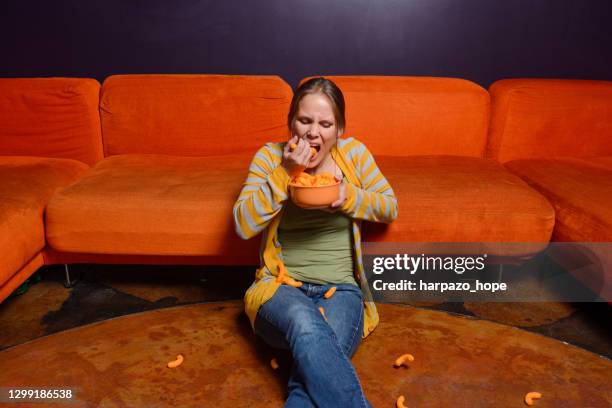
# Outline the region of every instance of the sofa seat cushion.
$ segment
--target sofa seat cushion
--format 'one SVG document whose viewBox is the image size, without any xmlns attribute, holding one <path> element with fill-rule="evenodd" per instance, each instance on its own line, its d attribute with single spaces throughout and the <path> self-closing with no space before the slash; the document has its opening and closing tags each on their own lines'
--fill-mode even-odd
<svg viewBox="0 0 612 408">
<path fill-rule="evenodd" d="M 380 240 L 394 242 L 464 242 L 503 243 L 548 242 L 554 223 L 554 210 L 545 198 L 518 177 L 510 173 L 499 164 L 491 160 L 470 157 L 450 156 L 423 156 L 401 157 L 379 156 L 375 160 L 393 188 L 398 199 L 399 215 L 395 222 L 384 228 L 371 224 L 366 225 L 363 241 Z"/>
<path fill-rule="evenodd" d="M 612 156 L 604 156 L 600 157 L 584 158 L 564 157 L 559 159 L 564 163 L 574 164 L 578 167 L 595 167 L 600 168 L 606 170 L 612 171 Z"/>
<path fill-rule="evenodd" d="M 232 208 L 246 176 L 251 156 L 188 157 L 150 154 L 109 156 L 97 164 L 76 184 L 54 196 L 48 207 L 46 222 L 47 241 L 53 249 L 66 252 L 101 254 L 206 256 L 237 256 L 244 244 L 234 232 Z M 257 250 L 251 245 L 247 245 L 249 250 Z"/>
<path fill-rule="evenodd" d="M 73 182 L 87 170 L 88 166 L 77 160 L 18 156 L 0 156 L 0 249 L 0 284 L 5 282 L 23 266 L 29 262 L 45 245 L 43 215 L 47 203 L 55 191 Z"/>
<path fill-rule="evenodd" d="M 556 216 L 556 221 L 552 240 L 567 242 L 612 242 L 612 161 L 610 157 L 602 157 L 591 160 L 585 159 L 526 159 L 510 161 L 505 164 L 508 169 L 525 180 L 547 198 L 555 208 Z"/>
</svg>

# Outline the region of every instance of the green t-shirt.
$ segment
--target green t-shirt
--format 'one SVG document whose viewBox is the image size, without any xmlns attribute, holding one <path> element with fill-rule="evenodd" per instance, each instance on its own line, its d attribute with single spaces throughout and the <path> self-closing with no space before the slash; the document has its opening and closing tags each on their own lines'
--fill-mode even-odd
<svg viewBox="0 0 612 408">
<path fill-rule="evenodd" d="M 320 210 L 305 210 L 296 205 L 289 199 L 278 228 L 278 239 L 281 245 L 283 261 L 290 277 L 298 280 L 318 284 L 337 283 L 349 283 L 357 285 L 353 273 L 354 268 L 351 229 L 351 219 L 340 212 L 330 213 Z"/>
</svg>

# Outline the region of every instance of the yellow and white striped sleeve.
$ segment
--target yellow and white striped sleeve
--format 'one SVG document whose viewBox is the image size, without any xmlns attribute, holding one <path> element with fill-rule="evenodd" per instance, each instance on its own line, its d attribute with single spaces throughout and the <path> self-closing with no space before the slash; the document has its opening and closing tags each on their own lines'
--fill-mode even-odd
<svg viewBox="0 0 612 408">
<path fill-rule="evenodd" d="M 347 199 L 341 207 L 341 211 L 353 218 L 376 222 L 386 223 L 390 223 L 397 218 L 398 210 L 397 200 L 392 188 L 378 167 L 372 155 L 362 142 L 354 143 L 348 154 L 356 168 L 357 174 L 362 184 L 361 188 L 347 182 L 346 191 Z"/>
<path fill-rule="evenodd" d="M 243 239 L 252 238 L 262 231 L 282 208 L 283 204 L 288 199 L 288 186 L 290 178 L 285 169 L 279 163 L 278 157 L 282 157 L 282 145 L 274 143 L 268 143 L 257 151 L 249 167 L 248 175 L 237 200 L 233 207 L 233 216 L 236 233 Z"/>
</svg>

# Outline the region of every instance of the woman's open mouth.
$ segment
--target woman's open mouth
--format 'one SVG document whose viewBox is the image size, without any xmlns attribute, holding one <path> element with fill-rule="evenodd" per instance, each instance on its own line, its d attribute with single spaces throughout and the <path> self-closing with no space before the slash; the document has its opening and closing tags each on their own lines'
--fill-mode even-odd
<svg viewBox="0 0 612 408">
<path fill-rule="evenodd" d="M 319 145 L 313 144 L 309 145 L 317 151 L 310 157 L 310 161 L 312 161 L 317 157 L 319 152 L 321 148 L 321 146 Z"/>
</svg>

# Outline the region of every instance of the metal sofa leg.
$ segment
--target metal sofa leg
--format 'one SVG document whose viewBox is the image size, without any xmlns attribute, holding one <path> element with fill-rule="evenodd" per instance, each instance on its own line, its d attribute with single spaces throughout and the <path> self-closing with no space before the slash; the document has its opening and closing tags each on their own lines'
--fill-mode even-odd
<svg viewBox="0 0 612 408">
<path fill-rule="evenodd" d="M 503 264 L 500 263 L 498 266 L 497 271 L 497 283 L 501 283 L 502 282 L 503 272 Z"/>
<path fill-rule="evenodd" d="M 65 274 L 65 280 L 64 284 L 65 288 L 71 288 L 75 285 L 78 280 L 76 279 L 71 281 L 70 279 L 69 266 L 66 264 L 64 264 Z"/>
</svg>

